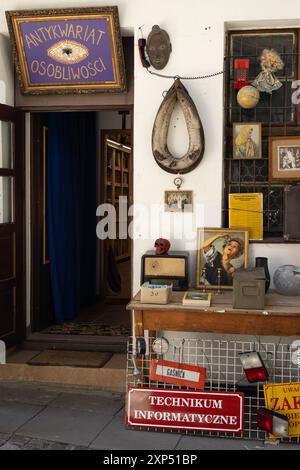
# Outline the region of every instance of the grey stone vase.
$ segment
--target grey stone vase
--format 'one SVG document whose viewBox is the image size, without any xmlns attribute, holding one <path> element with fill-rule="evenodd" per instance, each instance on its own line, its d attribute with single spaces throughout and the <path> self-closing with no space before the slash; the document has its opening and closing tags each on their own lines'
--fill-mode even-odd
<svg viewBox="0 0 300 470">
<path fill-rule="evenodd" d="M 299 267 L 292 265 L 283 265 L 276 270 L 274 274 L 273 280 L 276 290 L 279 294 L 293 296 L 300 295 L 300 280 L 295 277 L 294 269 L 299 269 Z"/>
</svg>

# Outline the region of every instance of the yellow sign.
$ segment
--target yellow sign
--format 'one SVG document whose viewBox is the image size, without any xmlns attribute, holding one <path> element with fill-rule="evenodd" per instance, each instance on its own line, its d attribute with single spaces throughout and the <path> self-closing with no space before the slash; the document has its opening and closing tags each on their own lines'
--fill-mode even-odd
<svg viewBox="0 0 300 470">
<path fill-rule="evenodd" d="M 233 193 L 229 195 L 229 228 L 247 228 L 249 231 L 249 239 L 256 239 L 258 240 L 263 239 L 263 197 L 262 193 Z"/>
<path fill-rule="evenodd" d="M 266 408 L 284 415 L 289 419 L 289 436 L 292 437 L 300 436 L 300 382 L 294 382 L 292 383 L 272 384 L 264 385 L 264 392 Z"/>
</svg>

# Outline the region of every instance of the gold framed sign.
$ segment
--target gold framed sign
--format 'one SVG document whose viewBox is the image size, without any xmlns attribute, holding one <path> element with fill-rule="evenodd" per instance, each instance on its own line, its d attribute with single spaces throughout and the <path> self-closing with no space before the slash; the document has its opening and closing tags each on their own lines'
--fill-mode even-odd
<svg viewBox="0 0 300 470">
<path fill-rule="evenodd" d="M 27 94 L 116 92 L 124 92 L 126 88 L 125 69 L 117 6 L 111 7 L 46 10 L 35 10 L 7 11 L 6 16 L 11 39 L 16 70 L 22 93 Z"/>
</svg>

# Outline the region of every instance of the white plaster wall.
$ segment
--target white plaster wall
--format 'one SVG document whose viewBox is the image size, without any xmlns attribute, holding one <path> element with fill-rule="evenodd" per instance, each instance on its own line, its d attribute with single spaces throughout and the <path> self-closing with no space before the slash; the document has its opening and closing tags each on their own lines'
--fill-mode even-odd
<svg viewBox="0 0 300 470">
<path fill-rule="evenodd" d="M 11 58 L 10 49 L 10 45 L 9 38 L 4 34 L 0 34 L 0 103 L 5 104 L 12 106 L 14 105 L 13 77 L 13 66 Z"/>
<path fill-rule="evenodd" d="M 155 23 L 168 30 L 173 48 L 170 60 L 163 72 L 167 74 L 191 75 L 208 74 L 222 69 L 224 50 L 224 30 L 228 27 L 244 28 L 300 26 L 300 6 L 298 0 L 277 0 L 262 2 L 258 0 L 251 0 L 251 8 L 238 0 L 213 0 L 206 2 L 195 0 L 151 0 L 105 0 L 104 5 L 118 5 L 123 34 L 135 34 L 135 43 L 137 42 L 139 26 L 144 25 L 143 29 L 146 37 Z M 204 128 L 206 140 L 206 149 L 203 161 L 197 169 L 184 177 L 184 188 L 194 190 L 194 205 L 202 204 L 204 209 L 202 223 L 207 226 L 221 226 L 223 124 L 223 81 L 222 76 L 207 80 L 188 81 L 184 82 L 198 109 Z M 172 188 L 173 177 L 159 168 L 154 161 L 151 150 L 151 135 L 154 118 L 162 99 L 162 92 L 171 86 L 172 81 L 151 76 L 140 66 L 136 47 L 135 52 L 135 97 L 134 120 L 134 203 L 162 204 L 164 190 Z M 4 14 L 5 10 L 73 7 L 88 6 L 99 6 L 99 0 L 83 2 L 76 0 L 1 0 L 0 21 L 0 34 L 7 35 L 7 28 Z M 279 265 L 285 263 L 300 263 L 300 254 L 299 245 L 270 245 L 259 244 L 250 246 L 250 261 L 256 256 L 267 256 L 270 260 L 271 273 Z M 147 240 L 142 240 L 139 236 L 134 245 L 134 291 L 139 288 L 140 258 L 144 251 L 152 247 L 153 235 Z M 177 129 L 178 133 L 172 137 L 172 147 L 181 146 L 184 128 L 179 118 Z M 186 249 L 184 240 L 176 240 L 172 232 L 171 241 L 174 249 Z M 12 90 L 12 81 L 6 82 L 9 76 L 4 76 L 10 103 Z M 180 229 L 188 221 L 186 216 L 182 221 L 176 220 L 176 229 Z M 137 236 L 141 231 L 145 222 L 136 221 Z M 193 252 L 196 246 L 195 240 L 187 246 Z M 4 47 L 0 41 L 1 57 Z M 157 230 L 157 235 L 164 235 L 163 231 Z"/>
</svg>

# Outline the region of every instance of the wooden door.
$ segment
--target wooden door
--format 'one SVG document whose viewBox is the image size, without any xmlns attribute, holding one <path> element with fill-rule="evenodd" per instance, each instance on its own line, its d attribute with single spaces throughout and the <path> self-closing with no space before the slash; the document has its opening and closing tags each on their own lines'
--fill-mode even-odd
<svg viewBox="0 0 300 470">
<path fill-rule="evenodd" d="M 24 178 L 25 174 L 24 157 L 24 116 L 22 112 L 4 105 L 0 105 L 0 339 L 4 341 L 8 347 L 18 344 L 25 337 L 25 312 L 24 291 L 25 281 L 24 246 L 25 236 L 23 219 L 25 204 Z"/>
<path fill-rule="evenodd" d="M 32 235 L 32 310 L 33 314 L 32 319 L 32 331 L 40 331 L 55 323 L 50 270 L 50 262 L 48 254 L 47 231 L 47 142 L 48 122 L 47 113 L 35 113 L 31 115 L 31 147 L 32 151 L 31 172 L 31 183 Z"/>
</svg>

